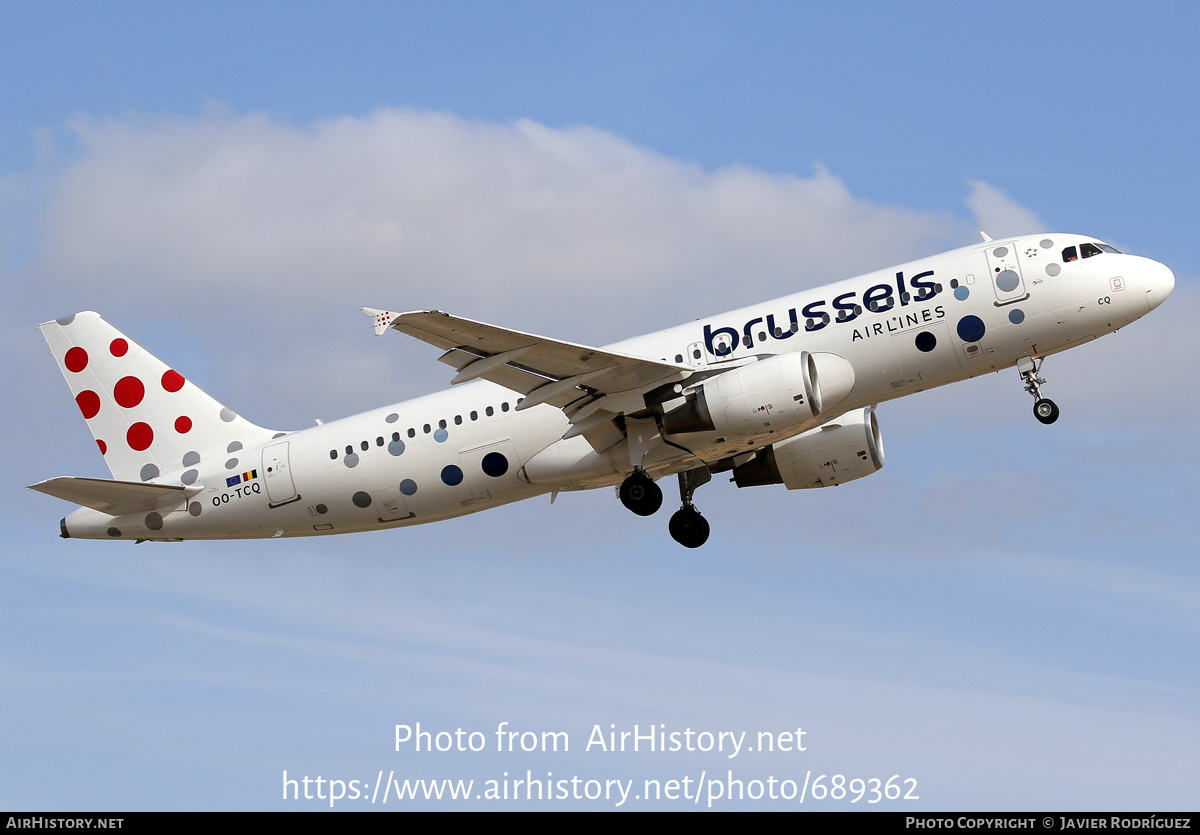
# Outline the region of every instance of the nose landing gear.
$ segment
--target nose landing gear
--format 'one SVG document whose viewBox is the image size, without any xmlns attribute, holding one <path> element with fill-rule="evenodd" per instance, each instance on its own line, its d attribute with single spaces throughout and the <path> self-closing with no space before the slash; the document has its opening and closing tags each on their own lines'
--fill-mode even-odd
<svg viewBox="0 0 1200 835">
<path fill-rule="evenodd" d="M 1054 423 L 1058 419 L 1060 412 L 1059 408 L 1052 400 L 1042 397 L 1041 386 L 1047 381 L 1039 376 L 1039 372 L 1043 359 L 1035 360 L 1031 357 L 1027 356 L 1018 360 L 1017 365 L 1018 372 L 1025 383 L 1025 390 L 1035 398 L 1034 411 L 1035 418 L 1040 422 L 1047 425 Z"/>
</svg>

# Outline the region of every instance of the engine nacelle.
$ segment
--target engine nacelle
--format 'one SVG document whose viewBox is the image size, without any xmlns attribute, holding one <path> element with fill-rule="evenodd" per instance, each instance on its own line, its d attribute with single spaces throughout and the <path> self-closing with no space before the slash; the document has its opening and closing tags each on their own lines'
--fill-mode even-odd
<svg viewBox="0 0 1200 835">
<path fill-rule="evenodd" d="M 876 417 L 870 407 L 848 413 L 821 426 L 775 444 L 759 452 L 754 459 L 734 469 L 733 478 L 738 487 L 744 487 L 783 483 L 789 490 L 831 486 L 854 480 L 878 471 L 884 464 L 884 450 Z"/>
<path fill-rule="evenodd" d="M 801 351 L 777 355 L 709 378 L 680 406 L 663 415 L 662 426 L 668 434 L 713 431 L 734 436 L 792 429 L 811 422 L 826 409 L 839 403 L 847 397 L 854 385 L 854 371 L 849 362 L 836 354 Z"/>
</svg>

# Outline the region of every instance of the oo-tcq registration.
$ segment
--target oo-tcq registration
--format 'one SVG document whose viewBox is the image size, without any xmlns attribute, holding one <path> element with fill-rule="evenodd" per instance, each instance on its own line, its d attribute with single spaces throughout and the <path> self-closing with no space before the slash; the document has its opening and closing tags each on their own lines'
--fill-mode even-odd
<svg viewBox="0 0 1200 835">
<path fill-rule="evenodd" d="M 682 505 L 669 519 L 670 536 L 686 547 L 700 547 L 710 527 L 693 502 L 694 491 L 717 473 L 728 473 L 738 488 L 782 484 L 789 489 L 825 487 L 864 477 L 883 467 L 884 451 L 875 410 L 884 401 L 1014 366 L 1042 424 L 1054 423 L 1060 410 L 1042 394 L 1042 359 L 1121 328 L 1156 308 L 1173 291 L 1174 275 L 1165 265 L 1081 235 L 1043 234 L 970 246 L 600 348 L 566 342 L 431 311 L 399 313 L 366 308 L 378 335 L 393 329 L 438 347 L 455 373 L 448 390 L 297 431 L 276 431 L 257 426 L 218 402 L 92 311 L 63 317 L 40 326 L 114 479 L 56 477 L 32 488 L 81 505 L 59 523 L 62 537 L 159 541 L 304 536 L 383 529 L 444 520 L 547 493 L 618 486 L 621 503 L 636 515 L 652 516 L 663 502 L 660 479 L 676 476 Z"/>
</svg>

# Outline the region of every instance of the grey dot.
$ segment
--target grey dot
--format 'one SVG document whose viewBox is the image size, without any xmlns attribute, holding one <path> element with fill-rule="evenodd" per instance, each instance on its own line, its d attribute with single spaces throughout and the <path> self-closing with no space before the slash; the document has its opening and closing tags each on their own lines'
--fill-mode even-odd
<svg viewBox="0 0 1200 835">
<path fill-rule="evenodd" d="M 370 494 L 364 491 L 358 491 L 353 494 L 352 500 L 355 505 L 361 508 L 366 508 L 370 507 L 372 500 Z"/>
<path fill-rule="evenodd" d="M 1002 258 L 1008 255 L 1008 247 L 1001 246 L 993 250 L 993 255 L 998 258 Z"/>
<path fill-rule="evenodd" d="M 182 465 L 186 467 L 194 466 L 201 461 L 201 457 L 197 451 L 189 451 L 182 457 Z"/>
<path fill-rule="evenodd" d="M 398 413 L 390 413 L 386 418 L 386 422 L 390 424 L 395 423 L 398 419 Z"/>
<path fill-rule="evenodd" d="M 66 326 L 71 324 L 75 317 L 75 313 L 70 315 L 58 318 L 55 321 L 61 326 Z"/>
<path fill-rule="evenodd" d="M 277 439 L 285 436 L 288 434 L 285 432 L 276 432 L 272 437 L 272 439 Z"/>
<path fill-rule="evenodd" d="M 1044 249 L 1049 249 L 1053 247 L 1054 243 L 1051 239 L 1044 239 L 1040 241 L 1040 246 Z"/>
<path fill-rule="evenodd" d="M 107 534 L 111 537 L 120 537 L 121 533 L 120 529 L 115 527 L 111 527 L 107 529 Z"/>
<path fill-rule="evenodd" d="M 345 456 L 342 462 L 349 468 L 354 468 L 359 462 L 359 455 L 352 453 Z"/>
<path fill-rule="evenodd" d="M 1020 279 L 1017 273 L 1012 270 L 1004 270 L 995 277 L 996 285 L 1002 292 L 1011 292 L 1019 286 Z"/>
<path fill-rule="evenodd" d="M 225 464 L 226 469 L 232 470 L 237 468 L 239 462 L 237 458 L 230 458 Z"/>
<path fill-rule="evenodd" d="M 203 508 L 201 502 L 190 502 L 188 510 L 189 514 L 194 517 L 198 517 L 201 513 Z"/>
<path fill-rule="evenodd" d="M 148 463 L 141 468 L 140 473 L 141 480 L 145 482 L 157 477 L 159 474 L 159 469 L 154 463 Z"/>
<path fill-rule="evenodd" d="M 323 515 L 327 513 L 328 509 L 326 505 L 322 503 L 315 505 L 316 512 Z"/>
<path fill-rule="evenodd" d="M 1047 264 L 1046 270 L 1045 270 L 1048 275 L 1052 277 L 1059 275 L 1061 271 L 1061 266 L 1055 263 Z"/>
<path fill-rule="evenodd" d="M 1025 318 L 1025 314 L 1019 309 L 1012 309 L 1009 314 L 1009 320 L 1014 324 L 1021 324 Z"/>
<path fill-rule="evenodd" d="M 243 448 L 242 442 L 238 441 L 232 441 L 227 447 L 227 453 L 231 453 L 239 450 Z"/>
<path fill-rule="evenodd" d="M 412 479 L 405 479 L 399 483 L 399 489 L 402 494 L 408 496 L 414 495 L 417 491 L 417 484 Z"/>
<path fill-rule="evenodd" d="M 145 526 L 151 530 L 157 531 L 162 529 L 163 525 L 163 517 L 157 512 L 149 512 L 145 518 Z"/>
<path fill-rule="evenodd" d="M 400 440 L 389 442 L 388 447 L 388 452 L 394 456 L 399 456 L 404 452 L 405 448 L 404 442 Z"/>
<path fill-rule="evenodd" d="M 181 475 L 180 480 L 182 484 L 189 485 L 194 484 L 198 477 L 198 471 L 195 469 L 189 469 Z"/>
<path fill-rule="evenodd" d="M 224 422 L 232 422 L 237 416 L 237 414 L 227 408 L 223 407 L 220 412 L 220 419 Z"/>
</svg>

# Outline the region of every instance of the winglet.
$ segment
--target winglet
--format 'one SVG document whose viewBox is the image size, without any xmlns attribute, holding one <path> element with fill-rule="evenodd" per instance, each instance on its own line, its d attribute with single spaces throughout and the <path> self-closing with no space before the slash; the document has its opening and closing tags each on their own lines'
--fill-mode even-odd
<svg viewBox="0 0 1200 835">
<path fill-rule="evenodd" d="M 362 311 L 373 318 L 374 322 L 375 335 L 380 336 L 389 328 L 392 322 L 399 314 L 387 311 L 369 308 L 361 308 Z"/>
</svg>

